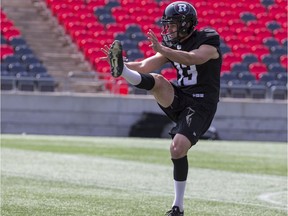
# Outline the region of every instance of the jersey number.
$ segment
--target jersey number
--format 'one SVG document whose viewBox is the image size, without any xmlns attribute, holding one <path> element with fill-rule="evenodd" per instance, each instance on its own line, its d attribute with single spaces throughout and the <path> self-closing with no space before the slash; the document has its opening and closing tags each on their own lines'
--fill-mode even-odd
<svg viewBox="0 0 288 216">
<path fill-rule="evenodd" d="M 193 85 L 197 84 L 197 77 L 198 73 L 195 65 L 189 66 L 188 66 L 181 64 L 175 62 L 174 64 L 177 69 L 179 76 L 178 81 L 178 85 L 182 86 Z"/>
</svg>

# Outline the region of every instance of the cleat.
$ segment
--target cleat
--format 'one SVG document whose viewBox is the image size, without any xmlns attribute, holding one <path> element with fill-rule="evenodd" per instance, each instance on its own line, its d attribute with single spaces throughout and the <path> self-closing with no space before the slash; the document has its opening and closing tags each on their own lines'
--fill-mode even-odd
<svg viewBox="0 0 288 216">
<path fill-rule="evenodd" d="M 184 211 L 182 212 L 180 212 L 180 210 L 178 206 L 173 206 L 172 209 L 167 212 L 166 212 L 165 216 L 184 216 Z"/>
<path fill-rule="evenodd" d="M 115 40 L 111 46 L 110 50 L 109 51 L 109 56 L 111 71 L 112 76 L 116 78 L 120 76 L 121 76 L 123 69 L 124 66 L 122 52 L 122 46 L 120 42 L 121 41 Z"/>
</svg>

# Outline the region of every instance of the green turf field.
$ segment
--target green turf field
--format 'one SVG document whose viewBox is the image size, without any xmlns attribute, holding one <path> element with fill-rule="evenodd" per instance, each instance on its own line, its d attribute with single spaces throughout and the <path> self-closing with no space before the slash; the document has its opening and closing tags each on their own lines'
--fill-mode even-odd
<svg viewBox="0 0 288 216">
<path fill-rule="evenodd" d="M 171 206 L 173 195 L 172 165 L 169 153 L 170 139 L 146 139 L 124 138 L 33 136 L 2 135 L 1 140 L 1 216 L 162 216 Z M 223 141 L 201 141 L 189 152 L 189 162 L 190 166 L 185 203 L 185 216 L 287 216 L 287 145 L 282 143 L 237 142 Z"/>
</svg>

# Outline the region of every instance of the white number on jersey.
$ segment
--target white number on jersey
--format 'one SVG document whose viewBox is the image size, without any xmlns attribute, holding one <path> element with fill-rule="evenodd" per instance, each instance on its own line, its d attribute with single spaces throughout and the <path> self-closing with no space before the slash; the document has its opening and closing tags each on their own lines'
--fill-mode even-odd
<svg viewBox="0 0 288 216">
<path fill-rule="evenodd" d="M 198 73 L 195 65 L 188 66 L 174 62 L 174 64 L 178 71 L 180 77 L 179 77 L 178 81 L 178 85 L 180 86 L 184 86 L 193 85 L 197 84 L 197 77 Z"/>
</svg>

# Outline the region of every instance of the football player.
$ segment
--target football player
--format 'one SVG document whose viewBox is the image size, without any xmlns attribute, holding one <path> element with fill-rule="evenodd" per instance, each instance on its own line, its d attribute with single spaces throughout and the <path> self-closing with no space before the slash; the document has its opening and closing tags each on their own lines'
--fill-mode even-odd
<svg viewBox="0 0 288 216">
<path fill-rule="evenodd" d="M 184 216 L 184 195 L 188 171 L 188 163 L 187 154 L 190 149 L 208 129 L 214 117 L 219 99 L 220 77 L 222 58 L 219 47 L 220 43 L 219 35 L 215 30 L 207 28 L 202 30 L 195 29 L 197 22 L 197 13 L 194 7 L 190 3 L 178 1 L 168 5 L 165 10 L 161 21 L 163 26 L 162 34 L 162 42 L 159 42 L 156 36 L 151 29 L 147 34 L 152 48 L 156 54 L 139 62 L 123 62 L 121 42 L 115 41 L 110 47 L 106 46 L 101 50 L 107 55 L 103 59 L 110 62 L 112 76 L 117 77 L 121 76 L 126 79 L 129 83 L 139 88 L 150 91 L 155 98 L 160 107 L 168 117 L 176 123 L 176 126 L 171 129 L 170 133 L 172 140 L 170 147 L 171 158 L 173 163 L 174 191 L 174 199 L 171 210 L 166 213 L 167 216 Z M 152 72 L 159 69 L 168 61 L 177 69 L 177 83 L 170 82 L 160 74 Z"/>
</svg>

